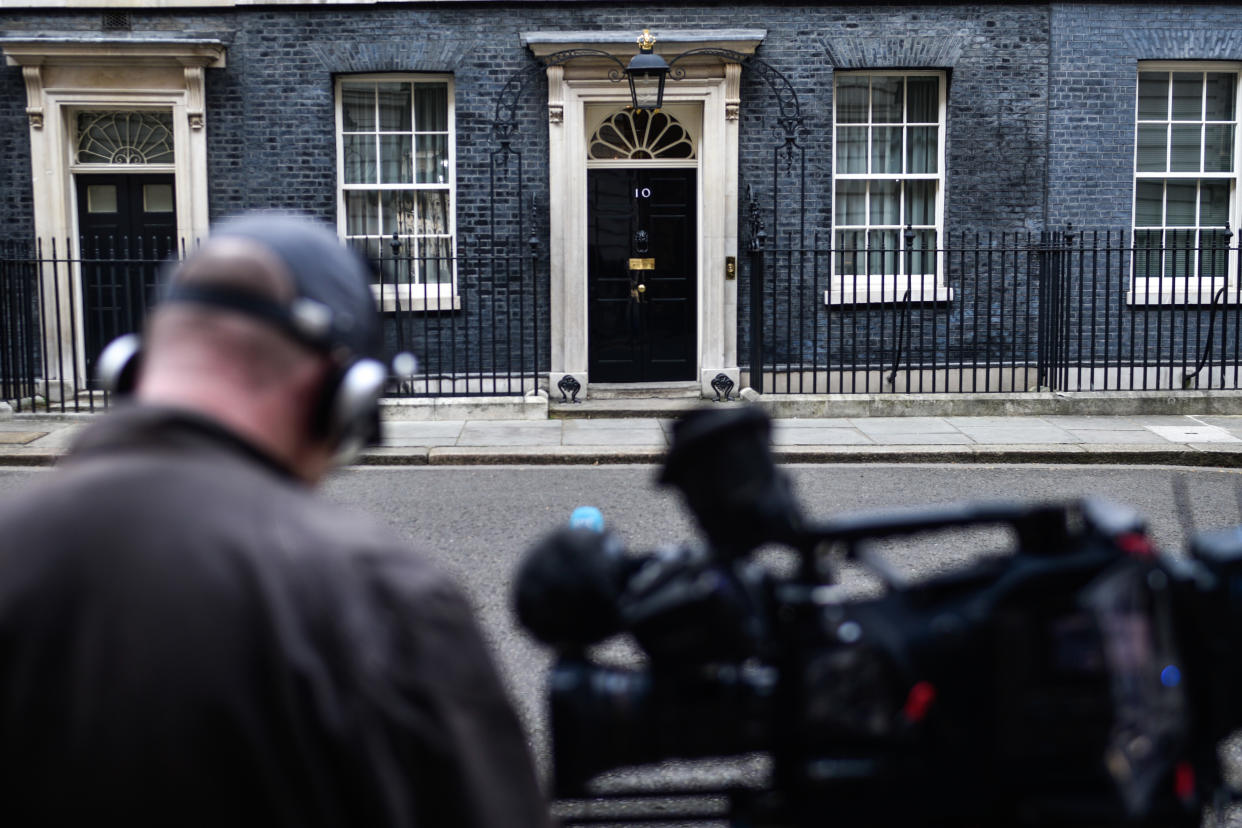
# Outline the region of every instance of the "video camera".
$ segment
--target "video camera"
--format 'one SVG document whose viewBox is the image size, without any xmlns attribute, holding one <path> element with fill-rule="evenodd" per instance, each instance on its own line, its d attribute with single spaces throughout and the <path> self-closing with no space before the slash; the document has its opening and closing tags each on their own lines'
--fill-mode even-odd
<svg viewBox="0 0 1242 828">
<path fill-rule="evenodd" d="M 611 536 L 583 529 L 563 529 L 532 549 L 519 574 L 514 598 L 519 618 L 531 633 L 559 651 L 549 682 L 554 794 L 562 798 L 590 798 L 593 779 L 605 771 L 669 760 L 766 753 L 772 765 L 766 786 L 727 789 L 730 823 L 738 826 L 889 825 L 1198 825 L 1207 806 L 1220 806 L 1234 798 L 1222 777 L 1217 744 L 1242 724 L 1242 529 L 1201 535 L 1181 562 L 1158 555 L 1134 512 L 1093 500 L 1056 505 L 988 503 L 839 519 L 813 525 L 801 516 L 787 478 L 771 460 L 768 418 L 755 408 L 697 411 L 678 423 L 661 480 L 680 490 L 709 542 L 631 556 Z M 909 584 L 868 554 L 874 541 L 985 526 L 1006 527 L 1015 540 L 1012 553 Z M 878 597 L 844 597 L 834 583 L 835 560 L 862 561 L 885 583 Z M 640 667 L 607 666 L 591 660 L 587 648 L 618 633 L 630 633 L 647 656 Z M 774 542 L 797 551 L 797 572 L 780 576 L 756 561 L 755 549 Z"/>
</svg>

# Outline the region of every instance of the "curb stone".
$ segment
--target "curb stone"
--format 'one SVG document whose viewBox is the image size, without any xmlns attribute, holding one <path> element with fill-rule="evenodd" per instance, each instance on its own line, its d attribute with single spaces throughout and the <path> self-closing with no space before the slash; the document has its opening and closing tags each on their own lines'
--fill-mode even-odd
<svg viewBox="0 0 1242 828">
<path fill-rule="evenodd" d="M 518 447 L 501 450 L 483 447 L 443 447 L 430 449 L 428 459 L 430 465 L 588 465 L 653 464 L 661 461 L 667 451 L 662 448 L 638 448 L 615 450 L 584 446 L 544 446 L 540 447 Z"/>
<path fill-rule="evenodd" d="M 959 464 L 993 463 L 998 464 L 1162 465 L 1242 469 L 1242 451 L 1220 451 L 1219 447 L 1087 446 L 1040 447 L 878 446 L 794 446 L 774 447 L 773 453 L 780 464 L 942 463 Z M 458 447 L 376 450 L 364 453 L 351 466 L 360 467 L 507 465 L 653 465 L 662 462 L 666 450 L 658 448 L 602 451 L 593 447 L 531 447 L 531 450 Z M 0 467 L 53 467 L 61 456 L 59 452 L 0 451 Z"/>
<path fill-rule="evenodd" d="M 350 465 L 357 466 L 423 466 L 428 465 L 428 449 L 424 448 L 414 447 L 412 448 L 373 448 L 365 451 Z"/>
<path fill-rule="evenodd" d="M 59 452 L 29 450 L 25 451 L 16 450 L 12 451 L 0 451 L 0 466 L 41 467 L 54 466 L 63 454 Z"/>
</svg>

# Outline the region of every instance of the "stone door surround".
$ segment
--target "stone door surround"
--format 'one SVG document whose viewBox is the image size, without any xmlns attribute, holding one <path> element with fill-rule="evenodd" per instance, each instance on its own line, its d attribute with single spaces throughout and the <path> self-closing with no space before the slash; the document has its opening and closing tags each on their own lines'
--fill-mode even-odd
<svg viewBox="0 0 1242 828">
<path fill-rule="evenodd" d="M 587 106 L 595 105 L 625 106 L 630 97 L 627 83 L 610 81 L 607 73 L 617 65 L 605 59 L 579 58 L 559 66 L 548 66 L 551 363 L 548 384 L 550 396 L 559 400 L 558 385 L 568 377 L 565 387 L 580 386 L 579 398 L 589 395 L 587 309 Z M 726 276 L 727 257 L 737 257 L 738 171 L 738 123 L 741 65 L 712 56 L 699 56 L 679 62 L 686 76 L 666 84 L 665 101 L 699 113 L 701 120 L 691 131 L 699 135 L 698 159 L 699 179 L 698 204 L 699 225 L 697 354 L 700 391 L 705 397 L 715 395 L 711 382 L 722 374 L 737 384 L 737 281 Z M 523 32 L 522 42 L 538 60 L 566 49 L 601 49 L 625 62 L 638 51 L 638 31 Z M 766 30 L 654 30 L 657 53 L 668 59 L 696 48 L 718 48 L 751 55 L 766 36 Z"/>
<path fill-rule="evenodd" d="M 74 113 L 83 110 L 157 110 L 171 114 L 174 155 L 173 163 L 141 167 L 142 171 L 174 174 L 178 237 L 189 243 L 206 235 L 209 221 L 208 210 L 206 116 L 204 100 L 205 68 L 225 66 L 225 45 L 217 40 L 81 37 L 0 38 L 0 48 L 8 66 L 21 66 L 27 95 L 35 235 L 45 242 L 75 245 L 77 236 L 74 175 L 78 168 L 72 150 Z M 65 383 L 84 374 L 81 342 L 77 349 L 70 347 L 72 327 L 59 330 L 55 316 L 45 321 L 44 337 L 49 353 L 64 354 L 60 360 L 48 365 L 49 379 Z M 139 168 L 120 164 L 91 165 L 91 171 L 136 172 Z M 66 280 L 60 280 L 60 307 L 73 307 Z M 81 331 L 81 307 L 74 307 L 76 328 Z M 50 292 L 55 281 L 48 279 L 43 290 Z M 54 303 L 58 298 L 49 295 L 44 299 Z"/>
</svg>

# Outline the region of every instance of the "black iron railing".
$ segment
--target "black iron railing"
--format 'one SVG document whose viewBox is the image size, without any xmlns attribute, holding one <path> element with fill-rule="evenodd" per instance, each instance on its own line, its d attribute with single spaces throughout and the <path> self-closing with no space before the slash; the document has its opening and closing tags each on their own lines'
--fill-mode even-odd
<svg viewBox="0 0 1242 828">
<path fill-rule="evenodd" d="M 1227 234 L 1216 233 L 1196 247 L 1180 237 L 1156 248 L 1145 236 L 1136 248 L 1129 231 L 1066 231 L 1051 233 L 952 234 L 932 245 L 910 232 L 889 235 L 893 249 L 836 246 L 785 239 L 750 246 L 750 289 L 742 294 L 751 305 L 747 347 L 749 385 L 765 393 L 976 393 L 1038 391 L 1114 391 L 1242 388 L 1242 290 L 1238 278 L 1238 251 Z"/>
<path fill-rule="evenodd" d="M 421 366 L 415 376 L 394 383 L 391 396 L 485 396 L 526 394 L 535 390 L 540 363 L 546 365 L 547 311 L 547 275 L 540 246 L 533 241 L 523 246 L 462 243 L 453 256 L 424 252 L 399 239 L 390 239 L 367 250 L 378 271 L 376 292 L 383 312 L 386 346 L 391 353 L 407 351 L 416 355 Z"/>
<path fill-rule="evenodd" d="M 95 361 L 108 341 L 124 333 L 140 330 L 155 294 L 159 271 L 163 263 L 183 254 L 183 246 L 168 238 L 140 238 L 82 237 L 75 246 L 63 240 L 37 241 L 0 241 L 0 398 L 20 410 L 92 411 L 108 404 L 108 396 L 93 379 Z"/>
<path fill-rule="evenodd" d="M 1197 247 L 1181 236 L 1155 247 L 1146 234 L 1137 246 L 1129 231 L 956 234 L 935 241 L 926 234 L 900 233 L 893 251 L 767 239 L 760 229 L 750 243 L 740 330 L 744 382 L 764 393 L 974 393 L 1035 391 L 1168 391 L 1242 388 L 1242 301 L 1238 249 L 1219 232 Z M 366 250 L 374 262 L 388 352 L 411 351 L 421 360 L 416 375 L 393 380 L 388 393 L 398 397 L 490 396 L 529 393 L 546 367 L 549 336 L 546 262 L 537 243 L 506 247 L 488 242 L 439 250 L 412 247 L 408 240 L 378 239 Z M 111 337 L 140 328 L 155 297 L 160 267 L 185 253 L 180 240 L 82 240 L 75 243 L 0 242 L 0 397 L 22 410 L 90 411 L 109 402 L 91 378 L 96 356 Z"/>
<path fill-rule="evenodd" d="M 515 248 L 492 245 L 454 249 L 446 244 L 435 250 L 414 248 L 407 240 L 377 240 L 365 249 L 375 268 L 375 292 L 382 312 L 386 357 L 406 350 L 418 356 L 419 368 L 413 376 L 393 377 L 386 394 L 393 397 L 428 397 L 516 395 L 534 391 L 542 358 L 546 371 L 547 277 L 537 244 Z M 104 346 L 116 336 L 141 329 L 158 296 L 161 268 L 185 255 L 187 245 L 180 240 L 140 238 L 84 238 L 77 241 L 0 241 L 0 398 L 21 411 L 92 411 L 109 404 L 108 396 L 95 380 L 95 362 Z"/>
</svg>

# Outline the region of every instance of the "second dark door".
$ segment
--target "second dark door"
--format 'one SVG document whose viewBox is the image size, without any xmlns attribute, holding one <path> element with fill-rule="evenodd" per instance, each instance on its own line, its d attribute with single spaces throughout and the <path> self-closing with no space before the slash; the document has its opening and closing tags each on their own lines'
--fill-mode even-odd
<svg viewBox="0 0 1242 828">
<path fill-rule="evenodd" d="M 593 382 L 636 382 L 696 380 L 696 171 L 692 169 L 597 169 L 588 171 L 588 369 Z"/>
<path fill-rule="evenodd" d="M 94 362 L 101 350 L 116 336 L 140 330 L 147 310 L 154 300 L 159 265 L 177 252 L 174 177 L 169 174 L 85 174 L 76 176 L 82 284 L 84 343 L 87 376 L 94 378 Z"/>
</svg>

